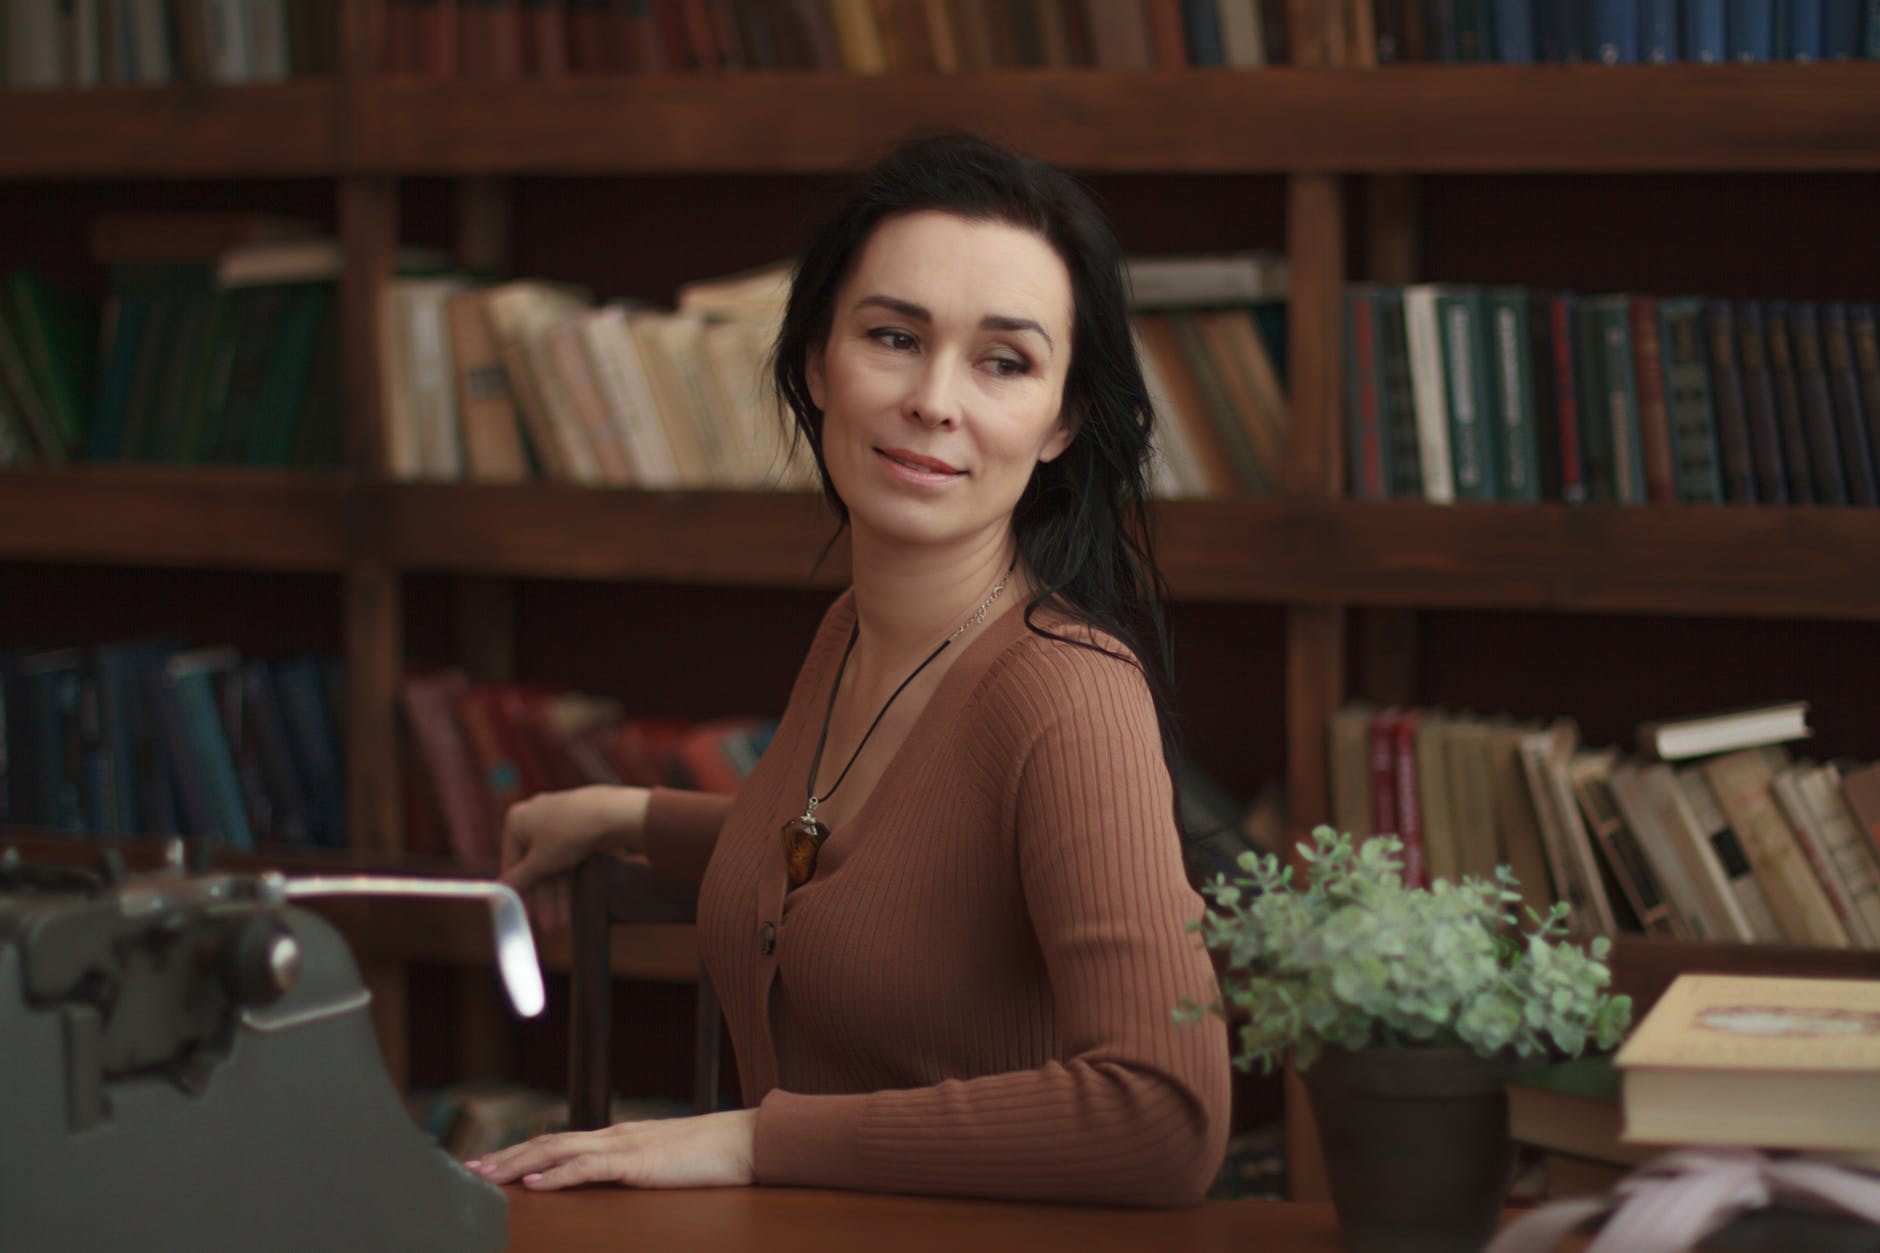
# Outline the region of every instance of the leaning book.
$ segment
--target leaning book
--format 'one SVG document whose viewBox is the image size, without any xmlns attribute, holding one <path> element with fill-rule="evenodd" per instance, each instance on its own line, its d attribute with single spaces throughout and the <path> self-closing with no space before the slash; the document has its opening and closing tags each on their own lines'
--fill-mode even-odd
<svg viewBox="0 0 1880 1253">
<path fill-rule="evenodd" d="M 1677 761 L 1735 750 L 1808 738 L 1813 733 L 1807 722 L 1808 701 L 1794 701 L 1753 707 L 1739 708 L 1675 719 L 1655 720 L 1641 724 L 1635 733 L 1639 752 L 1661 761 Z"/>
<path fill-rule="evenodd" d="M 1729 1145 L 1818 1151 L 1869 1166 L 1880 1165 L 1880 980 L 1808 979 L 1738 976 L 1680 975 L 1614 1058 L 1622 1074 L 1625 1140 L 1635 1143 Z"/>
</svg>

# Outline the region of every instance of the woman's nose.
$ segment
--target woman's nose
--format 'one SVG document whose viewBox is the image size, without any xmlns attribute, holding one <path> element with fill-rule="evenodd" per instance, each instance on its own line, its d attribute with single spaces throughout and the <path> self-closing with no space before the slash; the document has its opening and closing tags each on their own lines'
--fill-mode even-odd
<svg viewBox="0 0 1880 1253">
<path fill-rule="evenodd" d="M 955 367 L 943 359 L 935 358 L 925 363 L 911 383 L 904 405 L 905 416 L 928 427 L 941 428 L 953 425 L 959 417 L 959 387 Z"/>
</svg>

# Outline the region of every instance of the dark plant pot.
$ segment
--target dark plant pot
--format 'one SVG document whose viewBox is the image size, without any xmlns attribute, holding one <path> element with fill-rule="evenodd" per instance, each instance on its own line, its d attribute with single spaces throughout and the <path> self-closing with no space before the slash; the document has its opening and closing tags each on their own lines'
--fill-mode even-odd
<svg viewBox="0 0 1880 1253">
<path fill-rule="evenodd" d="M 1514 1069 L 1508 1061 L 1483 1059 L 1465 1050 L 1377 1047 L 1356 1051 L 1329 1049 L 1303 1075 L 1315 1114 L 1334 1201 L 1344 1239 L 1352 1253 L 1477 1253 L 1494 1234 L 1510 1180 L 1513 1158 L 1502 1079 Z"/>
</svg>

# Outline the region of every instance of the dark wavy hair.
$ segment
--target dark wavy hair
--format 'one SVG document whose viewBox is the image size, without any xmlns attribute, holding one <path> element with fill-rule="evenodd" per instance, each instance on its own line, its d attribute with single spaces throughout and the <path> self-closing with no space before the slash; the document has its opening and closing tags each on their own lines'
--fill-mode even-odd
<svg viewBox="0 0 1880 1253">
<path fill-rule="evenodd" d="M 1046 604 L 1117 639 L 1129 650 L 1152 690 L 1165 757 L 1173 770 L 1178 757 L 1170 650 L 1163 610 L 1168 590 L 1153 555 L 1146 496 L 1153 410 L 1132 337 L 1120 247 L 1103 212 L 1085 187 L 1054 166 L 971 135 L 954 132 L 909 141 L 872 167 L 812 237 L 797 266 L 773 361 L 775 383 L 793 418 L 796 435 L 814 454 L 826 498 L 838 518 L 837 538 L 848 523 L 848 511 L 828 473 L 822 450 L 822 415 L 808 391 L 808 363 L 831 335 L 837 296 L 879 224 L 898 215 L 933 210 L 1033 231 L 1054 249 L 1069 273 L 1073 295 L 1072 351 L 1062 404 L 1076 434 L 1063 454 L 1037 466 L 1012 517 L 1018 550 L 1041 587 L 1026 609 L 1027 626 L 1038 635 L 1064 639 L 1037 625 L 1036 611 Z"/>
</svg>

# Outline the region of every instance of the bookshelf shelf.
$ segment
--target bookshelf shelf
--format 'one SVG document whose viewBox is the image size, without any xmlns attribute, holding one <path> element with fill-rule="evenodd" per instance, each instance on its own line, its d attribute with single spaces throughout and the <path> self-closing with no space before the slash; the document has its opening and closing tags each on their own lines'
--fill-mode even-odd
<svg viewBox="0 0 1880 1253">
<path fill-rule="evenodd" d="M 341 92 L 335 81 L 311 79 L 280 84 L 230 86 L 188 85 L 136 88 L 0 91 L 0 179 L 83 178 L 278 177 L 338 174 L 343 150 Z"/>
<path fill-rule="evenodd" d="M 842 586 L 847 576 L 846 551 L 837 551 L 820 571 L 812 568 L 835 523 L 818 495 L 801 493 L 721 492 L 654 492 L 581 488 L 547 483 L 521 485 L 455 484 L 401 484 L 389 487 L 388 515 L 394 564 L 411 571 L 760 586 Z"/>
<path fill-rule="evenodd" d="M 360 86 L 357 162 L 366 170 L 426 174 L 822 173 L 855 165 L 916 129 L 958 125 L 1022 142 L 1028 150 L 1075 169 L 1110 172 L 1294 172 L 1845 170 L 1880 168 L 1880 66 L 1869 62 L 1802 65 L 1619 67 L 1402 66 L 1385 69 L 1138 72 L 1079 70 L 877 77 L 772 73 L 516 81 L 497 84 L 381 79 Z"/>
<path fill-rule="evenodd" d="M 459 81 L 395 78 L 236 85 L 0 92 L 0 179 L 502 174 L 823 173 L 856 166 L 910 131 L 957 125 L 1005 137 L 1065 166 L 1093 172 L 1506 172 L 1880 169 L 1880 63 L 1851 63 L 1636 67 L 1415 65 L 1373 70 L 1152 71 L 1038 70 L 952 75 L 867 76 L 775 73 Z"/>
<path fill-rule="evenodd" d="M 1880 514 L 1859 510 L 1643 508 L 1239 500 L 1161 502 L 1155 509 L 1157 552 L 1175 595 L 1182 600 L 1778 616 L 1880 620 L 1880 586 L 1862 572 L 1880 568 Z M 737 492 L 656 493 L 530 485 L 399 484 L 389 488 L 393 563 L 406 571 L 786 587 L 840 587 L 847 573 L 840 549 L 813 574 L 814 558 L 832 531 L 832 518 L 813 495 Z"/>
<path fill-rule="evenodd" d="M 105 465 L 54 469 L 0 470 L 0 560 L 328 573 L 342 573 L 347 563 L 346 479 L 340 473 L 292 472 L 228 468 L 175 469 L 145 466 Z"/>
</svg>

